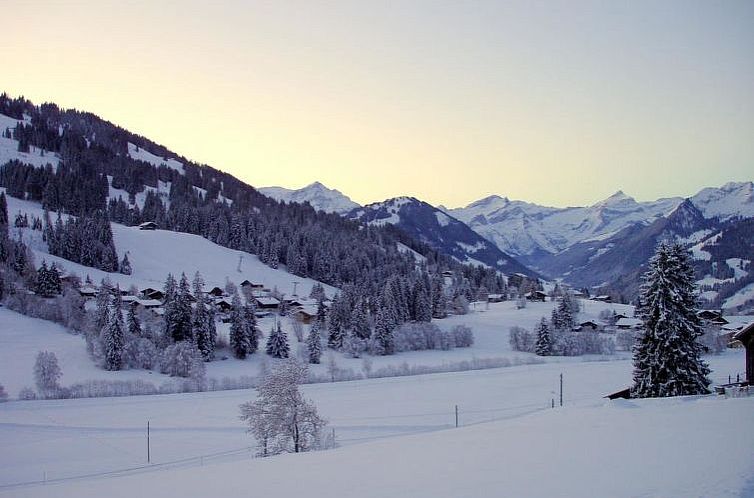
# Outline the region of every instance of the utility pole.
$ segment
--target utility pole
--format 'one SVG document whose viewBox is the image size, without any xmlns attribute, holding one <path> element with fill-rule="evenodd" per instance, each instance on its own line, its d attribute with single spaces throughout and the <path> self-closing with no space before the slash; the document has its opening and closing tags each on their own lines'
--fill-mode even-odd
<svg viewBox="0 0 754 498">
<path fill-rule="evenodd" d="M 293 293 L 292 297 L 297 297 L 297 285 L 301 282 L 297 281 L 294 281 L 292 282 L 294 286 Z"/>
<path fill-rule="evenodd" d="M 562 408 L 563 404 L 563 375 L 561 372 L 560 377 L 560 405 Z"/>
<path fill-rule="evenodd" d="M 458 428 L 459 426 L 459 416 L 458 405 L 455 405 L 455 427 Z"/>
<path fill-rule="evenodd" d="M 150 423 L 148 420 L 147 425 L 147 457 L 148 463 L 151 463 L 150 446 Z"/>
</svg>

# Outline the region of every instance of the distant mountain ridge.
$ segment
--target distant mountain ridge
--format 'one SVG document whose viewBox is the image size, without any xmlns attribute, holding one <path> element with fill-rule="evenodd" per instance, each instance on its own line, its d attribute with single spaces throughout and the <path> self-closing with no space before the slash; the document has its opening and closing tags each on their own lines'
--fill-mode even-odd
<svg viewBox="0 0 754 498">
<path fill-rule="evenodd" d="M 397 226 L 417 239 L 441 252 L 452 256 L 460 262 L 485 265 L 507 274 L 520 273 L 531 276 L 537 276 L 537 274 L 475 232 L 464 223 L 433 206 L 427 203 L 412 197 L 399 197 L 353 209 L 346 216 L 366 224 L 378 226 L 388 224 Z"/>
<path fill-rule="evenodd" d="M 316 181 L 300 189 L 290 189 L 275 186 L 271 187 L 263 187 L 256 189 L 261 193 L 276 200 L 289 203 L 292 202 L 303 204 L 308 202 L 314 209 L 325 212 L 343 214 L 361 206 L 336 189 L 331 189 Z"/>
</svg>

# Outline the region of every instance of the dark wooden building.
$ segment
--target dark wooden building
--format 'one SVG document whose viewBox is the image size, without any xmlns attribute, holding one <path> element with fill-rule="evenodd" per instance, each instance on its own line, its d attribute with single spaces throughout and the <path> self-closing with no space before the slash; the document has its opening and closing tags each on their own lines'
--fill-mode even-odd
<svg viewBox="0 0 754 498">
<path fill-rule="evenodd" d="M 754 381 L 754 323 L 752 323 L 734 335 L 733 338 L 741 342 L 745 349 L 745 367 L 746 379 L 750 386 Z"/>
</svg>

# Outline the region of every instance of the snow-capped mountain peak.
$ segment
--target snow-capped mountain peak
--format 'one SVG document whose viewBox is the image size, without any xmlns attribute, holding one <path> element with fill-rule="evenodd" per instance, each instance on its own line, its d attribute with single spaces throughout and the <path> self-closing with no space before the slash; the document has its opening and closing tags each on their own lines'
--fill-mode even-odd
<svg viewBox="0 0 754 498">
<path fill-rule="evenodd" d="M 327 187 L 319 181 L 316 181 L 300 189 L 289 189 L 282 187 L 265 187 L 257 189 L 263 194 L 276 200 L 286 202 L 304 203 L 307 202 L 314 208 L 320 211 L 344 214 L 360 206 L 336 189 L 331 189 Z"/>
</svg>

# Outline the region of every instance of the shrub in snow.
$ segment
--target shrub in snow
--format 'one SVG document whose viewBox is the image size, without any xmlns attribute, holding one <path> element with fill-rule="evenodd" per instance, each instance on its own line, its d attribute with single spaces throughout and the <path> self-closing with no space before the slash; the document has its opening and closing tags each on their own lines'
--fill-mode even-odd
<svg viewBox="0 0 754 498">
<path fill-rule="evenodd" d="M 315 405 L 303 398 L 298 386 L 308 378 L 307 365 L 291 359 L 278 364 L 262 381 L 258 388 L 258 400 L 240 405 L 241 419 L 248 423 L 250 432 L 258 442 L 260 456 L 267 456 L 287 452 L 301 452 L 319 449 L 322 439 L 322 430 L 327 422 L 318 415 Z"/>
<path fill-rule="evenodd" d="M 128 336 L 124 353 L 128 368 L 152 370 L 159 364 L 160 356 L 159 352 L 153 342 L 146 338 Z"/>
<path fill-rule="evenodd" d="M 347 357 L 354 358 L 359 358 L 367 351 L 368 345 L 368 341 L 359 337 L 353 333 L 349 333 L 343 341 L 342 351 Z"/>
<path fill-rule="evenodd" d="M 1 383 L 0 385 L 0 402 L 4 402 L 8 401 L 8 394 L 5 390 L 4 386 Z"/>
<path fill-rule="evenodd" d="M 473 333 L 470 327 L 463 325 L 455 325 L 451 330 L 455 344 L 455 347 L 471 347 L 474 342 L 474 338 Z"/>
<path fill-rule="evenodd" d="M 528 352 L 533 353 L 535 348 L 535 337 L 530 331 L 518 326 L 514 326 L 510 328 L 509 341 L 511 348 L 515 351 Z"/>
<path fill-rule="evenodd" d="M 62 375 L 57 359 L 54 353 L 46 351 L 40 351 L 37 356 L 34 367 L 34 375 L 37 388 L 39 392 L 43 397 L 47 397 L 59 389 L 58 381 Z"/>
<path fill-rule="evenodd" d="M 37 395 L 36 393 L 32 388 L 28 387 L 24 387 L 19 391 L 18 398 L 20 400 L 33 400 L 37 399 Z"/>
<path fill-rule="evenodd" d="M 201 354 L 194 344 L 189 341 L 182 341 L 169 346 L 163 351 L 160 364 L 160 371 L 171 376 L 190 378 L 197 381 L 203 381 L 205 374 L 205 365 Z"/>
<path fill-rule="evenodd" d="M 632 331 L 620 331 L 616 333 L 616 338 L 615 340 L 617 347 L 624 351 L 631 351 L 634 345 L 635 341 L 635 333 Z"/>
</svg>

